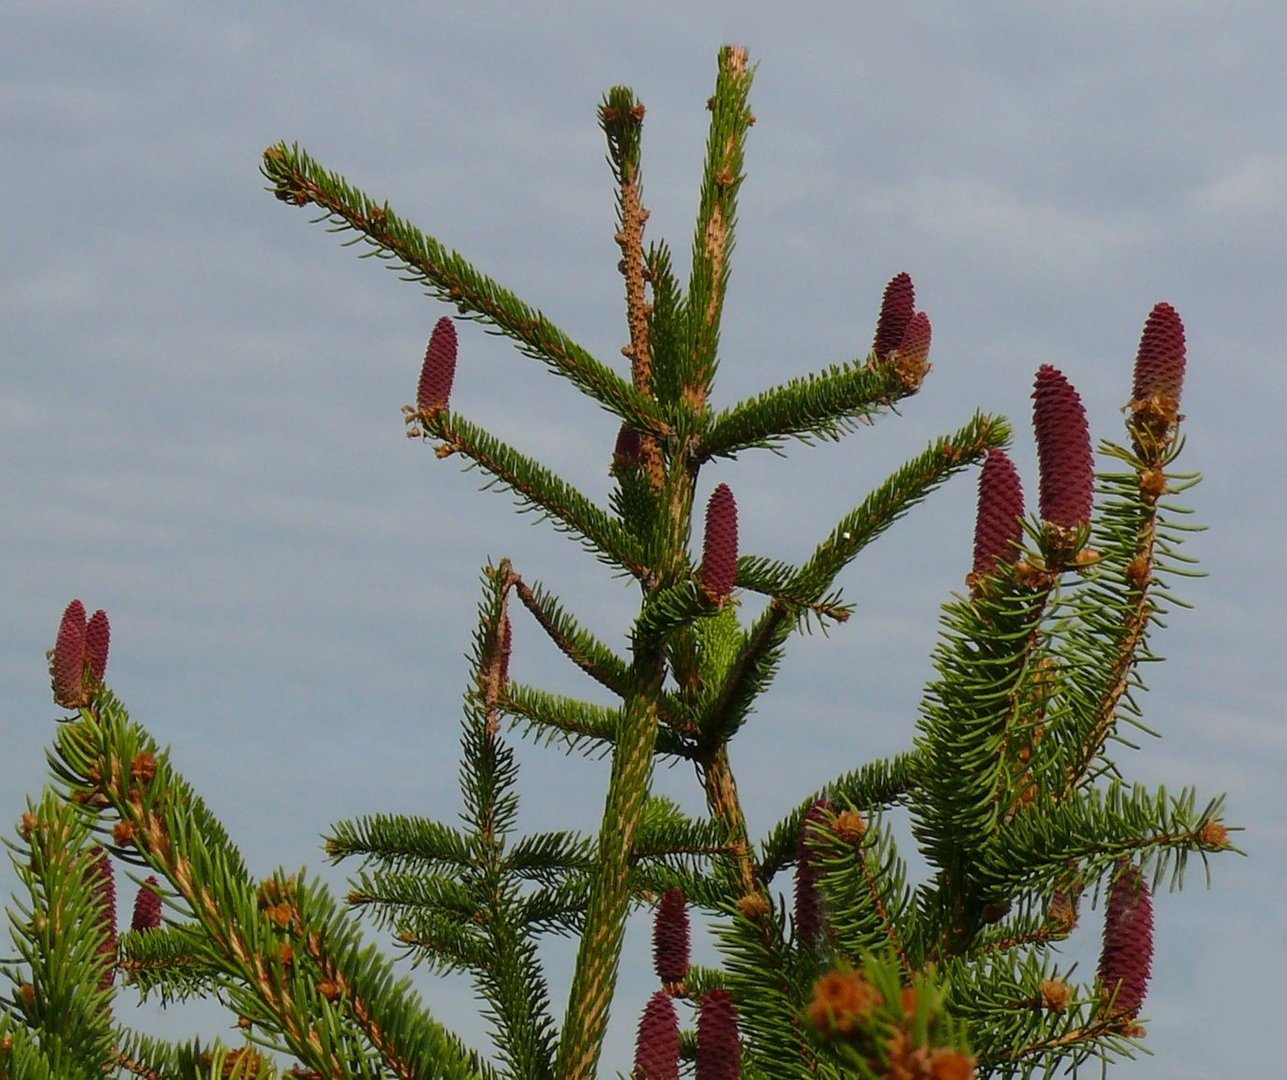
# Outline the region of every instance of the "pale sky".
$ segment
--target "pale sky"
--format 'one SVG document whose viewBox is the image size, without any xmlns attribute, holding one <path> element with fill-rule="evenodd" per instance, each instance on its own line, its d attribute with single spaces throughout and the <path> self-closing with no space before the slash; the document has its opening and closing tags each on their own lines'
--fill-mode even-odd
<svg viewBox="0 0 1287 1080">
<path fill-rule="evenodd" d="M 1118 439 L 1138 334 L 1156 300 L 1174 303 L 1189 333 L 1185 467 L 1206 477 L 1187 501 L 1208 529 L 1189 546 L 1210 576 L 1179 587 L 1196 610 L 1176 612 L 1154 646 L 1171 662 L 1148 669 L 1145 719 L 1165 736 L 1120 761 L 1130 780 L 1227 795 L 1247 855 L 1213 859 L 1211 889 L 1195 863 L 1183 892 L 1158 896 L 1155 980 L 1145 1007 L 1154 1055 L 1112 1073 L 1133 1080 L 1214 1080 L 1267 1074 L 1286 944 L 1282 584 L 1287 255 L 1287 6 L 1265 3 L 590 4 L 492 5 L 13 3 L 0 6 L 0 325 L 0 493 L 3 497 L 0 677 L 5 757 L 0 796 L 12 821 L 41 786 L 55 718 L 43 657 L 71 597 L 112 615 L 111 685 L 218 813 L 256 873 L 308 865 L 342 889 L 346 868 L 324 868 L 317 839 L 333 821 L 383 810 L 455 821 L 460 702 L 483 562 L 507 555 L 609 641 L 622 644 L 635 593 L 580 550 L 404 435 L 399 407 L 412 398 L 426 334 L 445 310 L 264 193 L 257 161 L 268 143 L 288 139 L 470 258 L 619 370 L 626 339 L 610 178 L 593 112 L 607 87 L 625 82 L 645 101 L 644 179 L 649 238 L 667 237 L 682 267 L 690 241 L 717 47 L 740 42 L 759 63 L 716 405 L 867 350 L 883 283 L 907 269 L 934 324 L 933 374 L 897 416 L 831 446 L 743 456 L 702 473 L 702 494 L 726 480 L 738 496 L 744 552 L 799 560 L 891 469 L 980 408 L 1011 416 L 1026 491 L 1036 496 L 1028 395 L 1037 365 L 1052 362 L 1081 390 L 1096 438 Z M 911 514 L 842 576 L 856 617 L 828 637 L 797 638 L 775 687 L 732 750 L 755 835 L 836 774 L 909 746 L 941 604 L 969 570 L 974 475 L 966 475 Z M 603 500 L 616 421 L 478 326 L 464 323 L 453 404 Z M 522 746 L 524 827 L 594 829 L 605 787 L 606 764 Z M 631 925 L 604 1072 L 628 1068 L 639 1009 L 652 988 L 646 920 Z M 514 676 L 568 693 L 596 694 L 520 616 L 515 626 Z M 465 980 L 423 983 L 433 1012 L 480 1046 L 483 1031 Z M 230 1036 L 224 1013 L 186 1009 L 162 1020 L 120 1000 L 153 1031 Z M 658 773 L 658 789 L 698 807 L 693 777 L 680 768 Z M 1100 912 L 1084 913 L 1090 932 L 1068 951 L 1093 972 Z M 549 949 L 557 1012 L 565 999 L 568 947 Z"/>
</svg>

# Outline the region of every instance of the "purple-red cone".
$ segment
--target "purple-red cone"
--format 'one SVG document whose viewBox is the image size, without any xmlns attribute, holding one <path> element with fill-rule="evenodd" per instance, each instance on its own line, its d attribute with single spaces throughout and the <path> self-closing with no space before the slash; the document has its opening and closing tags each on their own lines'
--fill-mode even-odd
<svg viewBox="0 0 1287 1080">
<path fill-rule="evenodd" d="M 681 1049 L 679 1022 L 671 997 L 663 991 L 657 991 L 649 1000 L 642 1015 L 637 1035 L 633 1080 L 678 1080 Z"/>
<path fill-rule="evenodd" d="M 999 562 L 1012 560 L 1023 534 L 1022 521 L 1024 513 L 1023 493 L 1019 476 L 1013 462 L 1003 450 L 989 449 L 979 477 L 978 500 L 973 555 L 973 575 L 982 577 L 992 574 Z"/>
<path fill-rule="evenodd" d="M 613 453 L 613 471 L 643 464 L 642 442 L 639 432 L 624 422 L 620 427 L 616 440 Z"/>
<path fill-rule="evenodd" d="M 1170 399 L 1176 407 L 1181 395 L 1186 364 L 1186 347 L 1184 327 L 1176 310 L 1168 303 L 1162 302 L 1155 305 L 1149 315 L 1141 337 L 1134 370 L 1133 398 L 1138 402 L 1160 395 Z"/>
<path fill-rule="evenodd" d="M 892 278 L 885 288 L 872 349 L 878 359 L 885 359 L 892 350 L 899 348 L 908 325 L 915 312 L 915 296 L 913 282 L 905 271 Z"/>
<path fill-rule="evenodd" d="M 729 597 L 736 581 L 738 549 L 737 507 L 732 493 L 726 484 L 720 484 L 711 495 L 706 512 L 705 535 L 700 577 L 702 591 L 712 602 L 721 603 Z"/>
<path fill-rule="evenodd" d="M 110 626 L 107 614 L 104 610 L 98 608 L 88 621 L 85 632 L 85 661 L 91 683 L 99 687 L 104 682 L 110 644 Z"/>
<path fill-rule="evenodd" d="M 89 871 L 98 902 L 101 924 L 107 939 L 102 946 L 101 951 L 105 959 L 105 967 L 100 984 L 104 989 L 114 982 L 117 938 L 116 925 L 116 894 L 113 869 L 108 852 L 101 847 Z"/>
<path fill-rule="evenodd" d="M 802 820 L 797 840 L 797 851 L 794 900 L 794 920 L 796 941 L 802 948 L 814 948 L 823 934 L 824 924 L 816 881 L 818 872 L 813 864 L 813 858 L 806 841 L 811 828 L 824 821 L 830 812 L 830 802 L 824 798 L 815 801 Z"/>
<path fill-rule="evenodd" d="M 1042 365 L 1037 372 L 1033 396 L 1033 419 L 1039 466 L 1039 498 L 1041 519 L 1064 529 L 1076 529 L 1089 524 L 1093 507 L 1094 482 L 1093 461 L 1089 429 L 1084 408 L 1077 392 L 1062 373 L 1050 365 Z"/>
<path fill-rule="evenodd" d="M 1102 951 L 1099 963 L 1099 978 L 1105 994 L 1112 998 L 1112 1012 L 1132 1019 L 1138 1015 L 1147 991 L 1153 952 L 1153 911 L 1150 891 L 1139 870 L 1133 866 L 1127 866 L 1117 876 L 1110 890 L 1105 920 Z"/>
<path fill-rule="evenodd" d="M 655 915 L 653 938 L 653 955 L 656 974 L 664 984 L 682 983 L 687 977 L 690 955 L 690 932 L 689 917 L 685 895 L 679 887 L 668 889 L 662 896 Z"/>
<path fill-rule="evenodd" d="M 739 1080 L 741 1074 L 740 1061 L 740 1044 L 736 1009 L 730 993 L 724 989 L 715 989 L 700 999 L 697 1031 L 696 1080 Z"/>
<path fill-rule="evenodd" d="M 62 617 L 56 640 L 52 663 L 52 676 L 54 699 L 57 704 L 69 708 L 79 708 L 84 702 L 85 643 L 86 635 L 86 615 L 84 606 L 77 598 L 68 605 Z"/>
<path fill-rule="evenodd" d="M 417 389 L 417 405 L 421 410 L 435 411 L 447 408 L 454 377 L 457 354 L 457 336 L 453 321 L 448 317 L 443 317 L 436 323 L 427 348 Z"/>
<path fill-rule="evenodd" d="M 131 928 L 135 932 L 149 931 L 161 927 L 162 901 L 155 887 L 160 883 L 155 876 L 148 876 L 140 887 L 134 903 Z"/>
<path fill-rule="evenodd" d="M 924 375 L 927 364 L 932 337 L 932 329 L 930 321 L 924 311 L 914 313 L 908 322 L 897 348 L 899 370 Z"/>
</svg>

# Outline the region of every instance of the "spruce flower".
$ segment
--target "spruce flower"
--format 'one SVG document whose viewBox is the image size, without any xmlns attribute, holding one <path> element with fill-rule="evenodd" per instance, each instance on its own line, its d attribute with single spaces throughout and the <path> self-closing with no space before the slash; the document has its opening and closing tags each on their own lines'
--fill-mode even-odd
<svg viewBox="0 0 1287 1080">
<path fill-rule="evenodd" d="M 100 984 L 104 990 L 114 982 L 117 939 L 116 924 L 116 894 L 113 868 L 107 850 L 100 848 L 88 871 L 98 904 L 100 924 L 107 938 L 101 947 L 105 965 Z"/>
<path fill-rule="evenodd" d="M 1138 868 L 1126 865 L 1118 874 L 1110 890 L 1105 919 L 1102 950 L 1099 965 L 1099 977 L 1106 999 L 1112 999 L 1112 1012 L 1129 1020 L 1137 1016 L 1147 991 L 1153 951 L 1153 913 L 1150 891 Z"/>
<path fill-rule="evenodd" d="M 92 686 L 101 686 L 105 677 L 110 641 L 110 627 L 107 614 L 99 608 L 88 621 L 85 633 L 85 659 Z"/>
<path fill-rule="evenodd" d="M 807 842 L 808 834 L 812 828 L 824 822 L 830 815 L 831 807 L 829 801 L 824 798 L 815 801 L 803 818 L 797 839 L 797 850 L 795 884 L 795 934 L 798 945 L 803 948 L 814 948 L 823 934 L 824 923 L 816 881 L 817 873 Z"/>
<path fill-rule="evenodd" d="M 884 292 L 872 350 L 881 361 L 893 350 L 899 348 L 908 325 L 915 312 L 915 296 L 913 283 L 907 272 L 901 272 L 889 281 Z"/>
<path fill-rule="evenodd" d="M 653 953 L 655 970 L 659 979 L 666 984 L 682 983 L 687 977 L 690 953 L 690 927 L 686 899 L 682 889 L 676 887 L 668 890 L 663 894 L 655 915 L 653 939 Z"/>
<path fill-rule="evenodd" d="M 637 1034 L 633 1080 L 678 1080 L 681 1049 L 679 1023 L 672 999 L 663 991 L 656 991 L 649 1000 L 642 1015 Z"/>
<path fill-rule="evenodd" d="M 932 338 L 932 327 L 928 316 L 922 311 L 914 314 L 908 323 L 897 349 L 896 368 L 904 387 L 910 392 L 918 389 L 929 369 L 928 357 Z"/>
<path fill-rule="evenodd" d="M 79 708 L 84 702 L 84 682 L 86 635 L 86 613 L 82 602 L 76 598 L 67 606 L 61 620 L 52 659 L 52 682 L 55 703 L 67 708 Z"/>
<path fill-rule="evenodd" d="M 1012 560 L 1022 539 L 1024 506 L 1021 482 L 1014 464 L 1005 452 L 995 448 L 988 451 L 980 474 L 973 557 L 973 575 L 980 577 L 991 575 L 999 562 Z"/>
<path fill-rule="evenodd" d="M 1040 513 L 1043 520 L 1064 530 L 1076 530 L 1089 524 L 1093 506 L 1094 483 L 1093 462 L 1089 429 L 1084 408 L 1077 392 L 1062 373 L 1050 365 L 1042 365 L 1037 372 L 1033 395 L 1033 420 L 1039 463 L 1039 493 Z"/>
<path fill-rule="evenodd" d="M 1134 369 L 1133 399 L 1143 401 L 1159 395 L 1173 401 L 1172 409 L 1177 406 L 1181 395 L 1186 363 L 1186 347 L 1184 327 L 1176 310 L 1169 303 L 1161 302 L 1154 306 L 1148 317 L 1140 342 Z"/>
<path fill-rule="evenodd" d="M 711 602 L 722 604 L 730 596 L 736 580 L 738 549 L 738 533 L 737 508 L 732 492 L 726 484 L 720 484 L 711 495 L 706 512 L 705 535 L 700 575 L 701 590 Z"/>
<path fill-rule="evenodd" d="M 417 390 L 417 404 L 420 410 L 434 412 L 447 408 L 455 372 L 457 353 L 457 336 L 454 322 L 448 317 L 443 316 L 436 324 L 427 347 Z"/>
<path fill-rule="evenodd" d="M 162 908 L 161 898 L 155 887 L 160 883 L 155 876 L 148 876 L 139 888 L 134 905 L 131 925 L 131 929 L 136 932 L 148 931 L 159 928 L 161 924 Z"/>
<path fill-rule="evenodd" d="M 697 1030 L 696 1080 L 739 1080 L 741 1075 L 740 1060 L 740 1044 L 736 1008 L 729 992 L 722 988 L 711 991 L 700 999 Z"/>
</svg>

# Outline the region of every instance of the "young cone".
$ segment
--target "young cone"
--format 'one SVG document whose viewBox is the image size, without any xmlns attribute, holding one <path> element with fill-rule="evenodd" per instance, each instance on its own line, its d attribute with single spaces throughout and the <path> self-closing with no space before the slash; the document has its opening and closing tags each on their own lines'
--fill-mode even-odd
<svg viewBox="0 0 1287 1080">
<path fill-rule="evenodd" d="M 108 852 L 100 848 L 90 871 L 99 905 L 101 922 L 107 936 L 102 948 L 105 965 L 100 984 L 104 989 L 114 982 L 117 938 L 116 927 L 116 894 L 113 869 Z"/>
<path fill-rule="evenodd" d="M 638 1028 L 633 1076 L 632 1080 L 678 1080 L 681 1049 L 679 1022 L 671 997 L 663 991 L 656 991 L 647 1003 Z"/>
<path fill-rule="evenodd" d="M 1183 324 L 1176 310 L 1169 303 L 1161 302 L 1154 306 L 1146 322 L 1138 349 L 1134 372 L 1133 397 L 1136 401 L 1142 401 L 1158 396 L 1169 398 L 1178 406 L 1182 391 L 1186 362 L 1186 344 Z"/>
<path fill-rule="evenodd" d="M 641 466 L 643 462 L 642 442 L 638 431 L 623 422 L 619 430 L 613 452 L 613 473 L 618 474 L 627 468 Z"/>
<path fill-rule="evenodd" d="M 705 995 L 700 999 L 697 1035 L 696 1080 L 739 1080 L 741 1075 L 740 1058 L 740 1043 L 736 1008 L 729 992 L 721 987 Z"/>
<path fill-rule="evenodd" d="M 1112 999 L 1112 1013 L 1132 1020 L 1138 1015 L 1147 991 L 1153 951 L 1153 915 L 1150 891 L 1139 870 L 1133 866 L 1126 866 L 1117 876 L 1110 890 L 1105 920 L 1102 951 L 1099 963 L 1099 977 L 1107 1000 Z"/>
<path fill-rule="evenodd" d="M 682 889 L 676 887 L 665 891 L 657 908 L 654 925 L 653 944 L 654 965 L 657 976 L 665 984 L 681 984 L 687 977 L 690 953 L 690 927 L 686 899 Z"/>
<path fill-rule="evenodd" d="M 830 812 L 830 802 L 825 799 L 818 799 L 812 806 L 802 821 L 797 841 L 797 850 L 795 888 L 795 933 L 797 944 L 803 948 L 812 948 L 817 945 L 824 929 L 820 901 L 816 883 L 817 874 L 806 841 L 810 828 L 822 822 Z"/>
<path fill-rule="evenodd" d="M 110 627 L 107 614 L 99 608 L 88 621 L 85 633 L 85 661 L 92 686 L 98 687 L 104 682 L 110 643 Z"/>
<path fill-rule="evenodd" d="M 55 703 L 67 708 L 79 708 L 84 702 L 85 645 L 86 633 L 86 614 L 82 602 L 76 598 L 67 606 L 61 620 L 52 659 L 52 682 Z"/>
<path fill-rule="evenodd" d="M 738 532 L 737 509 L 733 494 L 726 484 L 720 484 L 712 494 L 707 505 L 704 547 L 700 573 L 701 589 L 708 599 L 715 603 L 723 603 L 730 596 L 736 580 L 738 549 Z"/>
<path fill-rule="evenodd" d="M 878 359 L 885 359 L 892 350 L 899 348 L 908 325 L 915 312 L 915 294 L 912 279 L 905 271 L 892 278 L 885 288 L 873 344 L 873 351 Z"/>
<path fill-rule="evenodd" d="M 131 929 L 136 932 L 151 931 L 161 926 L 162 902 L 159 894 L 155 888 L 159 883 L 155 876 L 148 876 L 140 887 L 135 900 L 131 924 Z"/>
<path fill-rule="evenodd" d="M 929 370 L 928 358 L 932 337 L 932 327 L 927 315 L 923 312 L 916 312 L 909 321 L 897 349 L 897 370 L 904 384 L 910 389 L 918 388 Z"/>
<path fill-rule="evenodd" d="M 1062 373 L 1050 365 L 1041 365 L 1036 376 L 1033 395 L 1033 419 L 1039 466 L 1039 495 L 1040 513 L 1043 520 L 1064 530 L 1077 530 L 1089 524 L 1093 506 L 1094 473 L 1090 434 L 1084 408 L 1077 392 Z"/>
<path fill-rule="evenodd" d="M 1022 538 L 1024 506 L 1021 482 L 1014 464 L 1003 450 L 989 449 L 979 479 L 977 515 L 974 542 L 972 574 L 976 579 L 991 575 L 1000 561 L 1012 559 Z"/>
<path fill-rule="evenodd" d="M 447 408 L 455 372 L 457 353 L 457 336 L 453 321 L 448 316 L 439 319 L 432 332 L 423 363 L 417 391 L 417 405 L 421 410 L 433 412 Z"/>
</svg>

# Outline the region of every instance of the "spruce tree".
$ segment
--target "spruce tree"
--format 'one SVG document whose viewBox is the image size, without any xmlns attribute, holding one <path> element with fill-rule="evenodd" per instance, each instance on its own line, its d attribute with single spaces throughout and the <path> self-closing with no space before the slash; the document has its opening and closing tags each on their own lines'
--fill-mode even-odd
<svg viewBox="0 0 1287 1080">
<path fill-rule="evenodd" d="M 628 913 L 653 907 L 656 989 L 639 1019 L 633 1076 L 645 1080 L 819 1077 L 936 1078 L 1045 1075 L 1131 1056 L 1140 1041 L 1152 955 L 1153 894 L 1162 880 L 1178 883 L 1190 855 L 1233 850 L 1221 800 L 1132 785 L 1122 752 L 1142 723 L 1142 671 L 1176 579 L 1195 572 L 1180 543 L 1193 526 L 1175 501 L 1197 478 L 1176 471 L 1186 346 L 1180 316 L 1166 303 L 1149 313 L 1137 354 L 1123 443 L 1093 443 L 1074 384 L 1048 364 L 1034 374 L 1033 425 L 1039 464 L 1037 512 L 1027 513 L 1005 419 L 976 413 L 907 462 L 829 529 L 800 565 L 740 550 L 736 493 L 721 482 L 705 506 L 694 504 L 698 473 L 736 455 L 848 437 L 917 392 L 930 371 L 931 324 L 906 273 L 893 277 L 878 307 L 872 347 L 852 360 L 794 378 L 722 410 L 711 405 L 741 183 L 753 71 L 742 48 L 721 49 L 688 279 L 663 241 L 646 241 L 641 165 L 644 107 L 627 87 L 610 89 L 597 111 L 616 188 L 616 237 L 626 300 L 628 376 L 590 354 L 546 316 L 294 145 L 272 145 L 261 162 L 271 193 L 342 232 L 457 313 L 434 325 L 406 422 L 409 434 L 484 474 L 638 589 L 639 612 L 617 645 L 592 635 L 551 589 L 507 559 L 485 565 L 463 718 L 460 821 L 376 814 L 332 826 L 326 856 L 359 864 L 346 899 L 300 873 L 253 879 L 232 841 L 164 750 L 106 686 L 109 620 L 72 601 L 49 654 L 53 700 L 66 711 L 50 750 L 52 785 L 24 812 L 11 852 L 27 893 L 9 909 L 14 947 L 0 1017 L 0 1078 L 359 1077 L 586 1080 L 600 1074 Z M 859 553 L 941 484 L 979 466 L 973 557 L 963 590 L 944 603 L 933 676 L 905 752 L 840 773 L 761 837 L 750 836 L 729 752 L 800 632 L 850 620 L 841 574 Z M 458 359 L 467 364 L 473 321 L 503 336 L 620 420 L 606 507 L 474 421 L 451 393 Z M 521 831 L 514 737 L 604 753 L 612 763 L 600 821 L 591 830 Z M 467 1047 L 358 928 L 365 917 L 402 955 L 435 971 L 469 973 L 490 1026 L 491 1046 Z M 204 994 L 228 1005 L 245 1040 L 172 1043 L 131 1031 L 119 994 L 169 1002 Z M 619 703 L 608 708 L 510 678 L 516 621 L 531 623 Z M 1058 951 L 1098 895 L 1103 944 L 1098 970 L 1075 979 Z M 707 810 L 695 817 L 650 790 L 658 761 L 689 765 Z M 568 1001 L 553 1001 L 537 946 L 550 933 L 578 941 Z M 913 884 L 889 823 L 904 810 L 930 873 Z M 139 867 L 131 928 L 117 935 L 114 865 Z M 690 962 L 691 924 L 698 915 L 716 929 L 719 966 Z M 743 621 L 739 596 L 762 595 L 763 612 Z"/>
</svg>

